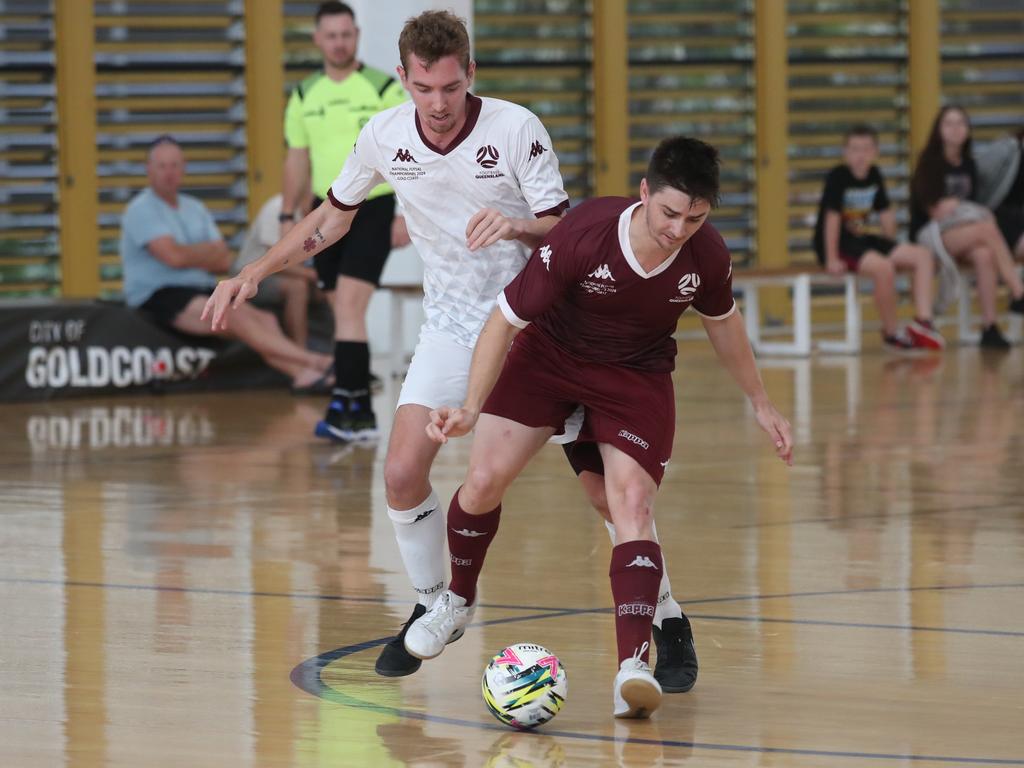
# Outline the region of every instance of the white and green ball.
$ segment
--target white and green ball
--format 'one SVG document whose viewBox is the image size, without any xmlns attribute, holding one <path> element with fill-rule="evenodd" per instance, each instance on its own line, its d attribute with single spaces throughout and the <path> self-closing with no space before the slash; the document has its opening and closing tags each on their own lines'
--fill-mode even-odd
<svg viewBox="0 0 1024 768">
<path fill-rule="evenodd" d="M 485 669 L 482 679 L 482 694 L 488 710 L 502 723 L 521 730 L 531 729 L 551 720 L 563 706 L 567 695 L 567 677 L 564 667 L 556 656 L 540 645 L 521 643 L 507 647 L 494 657 Z"/>
</svg>

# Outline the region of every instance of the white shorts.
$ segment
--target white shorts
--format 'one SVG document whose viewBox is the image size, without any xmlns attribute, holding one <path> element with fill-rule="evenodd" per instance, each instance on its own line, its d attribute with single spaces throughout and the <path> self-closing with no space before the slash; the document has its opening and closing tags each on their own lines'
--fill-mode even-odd
<svg viewBox="0 0 1024 768">
<path fill-rule="evenodd" d="M 436 331 L 422 330 L 400 393 L 396 408 L 410 403 L 433 409 L 443 406 L 461 406 L 465 399 L 473 350 Z"/>
<path fill-rule="evenodd" d="M 396 408 L 409 404 L 414 404 L 433 409 L 443 406 L 461 406 L 465 399 L 473 351 L 443 334 L 436 331 L 422 330 L 397 402 Z M 573 442 L 578 436 L 585 416 L 581 405 L 567 420 L 563 434 L 553 436 L 549 441 L 558 444 Z"/>
</svg>

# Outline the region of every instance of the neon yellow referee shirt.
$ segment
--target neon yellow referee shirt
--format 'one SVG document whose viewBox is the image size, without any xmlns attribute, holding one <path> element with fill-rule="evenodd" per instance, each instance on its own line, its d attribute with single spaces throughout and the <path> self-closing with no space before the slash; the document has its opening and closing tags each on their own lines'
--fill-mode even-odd
<svg viewBox="0 0 1024 768">
<path fill-rule="evenodd" d="M 304 80 L 293 90 L 286 109 L 284 131 L 288 148 L 308 148 L 310 154 L 312 191 L 322 199 L 340 171 L 354 144 L 363 125 L 375 114 L 406 101 L 407 95 L 399 80 L 382 71 L 360 64 L 359 68 L 340 82 L 334 81 L 322 71 L 314 74 Z M 366 199 L 392 193 L 390 186 L 383 184 L 372 189 Z"/>
</svg>

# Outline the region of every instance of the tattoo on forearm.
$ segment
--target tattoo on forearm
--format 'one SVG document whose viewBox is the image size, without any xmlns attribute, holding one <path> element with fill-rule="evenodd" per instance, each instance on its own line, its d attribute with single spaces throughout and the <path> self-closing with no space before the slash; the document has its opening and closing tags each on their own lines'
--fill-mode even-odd
<svg viewBox="0 0 1024 768">
<path fill-rule="evenodd" d="M 314 231 L 313 235 L 307 238 L 304 242 L 303 250 L 308 253 L 315 251 L 325 243 L 325 239 L 317 226 Z"/>
</svg>

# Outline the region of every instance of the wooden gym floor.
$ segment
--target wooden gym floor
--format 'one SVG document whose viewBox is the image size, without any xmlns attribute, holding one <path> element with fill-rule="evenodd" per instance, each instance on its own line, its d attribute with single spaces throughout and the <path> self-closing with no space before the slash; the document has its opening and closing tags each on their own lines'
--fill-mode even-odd
<svg viewBox="0 0 1024 768">
<path fill-rule="evenodd" d="M 693 620 L 702 672 L 692 693 L 669 695 L 652 721 L 624 723 L 611 718 L 614 641 L 605 529 L 587 508 L 558 448 L 546 448 L 508 495 L 501 528 L 484 572 L 476 624 L 462 640 L 408 679 L 379 679 L 372 670 L 379 647 L 407 617 L 412 605 L 385 512 L 381 448 L 330 446 L 310 436 L 323 404 L 277 392 L 111 399 L 0 406 L 0 617 L 0 767 L 47 766 L 851 766 L 1024 765 L 1024 348 L 997 357 L 954 347 L 938 357 L 896 358 L 871 349 L 860 357 L 765 363 L 764 375 L 775 401 L 791 416 L 798 439 L 796 465 L 789 470 L 774 458 L 737 391 L 701 342 L 681 349 L 677 446 L 659 497 L 657 520 L 676 596 Z M 491 719 L 478 694 L 481 671 L 492 653 L 520 640 L 542 643 L 561 657 L 570 677 L 567 706 L 540 734 L 517 734 Z M 463 475 L 469 443 L 444 448 L 433 477 L 445 502 Z M 386 418 L 397 387 L 391 381 L 377 404 Z"/>
</svg>

